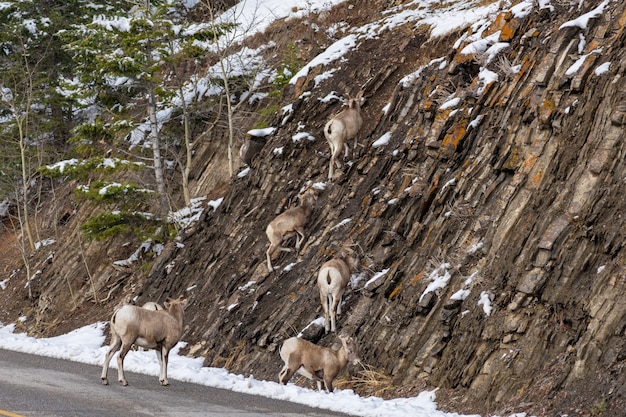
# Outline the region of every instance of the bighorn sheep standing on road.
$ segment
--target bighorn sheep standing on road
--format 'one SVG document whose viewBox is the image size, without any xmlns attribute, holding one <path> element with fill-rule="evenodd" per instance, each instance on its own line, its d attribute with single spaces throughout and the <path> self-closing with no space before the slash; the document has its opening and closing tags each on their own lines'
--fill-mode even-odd
<svg viewBox="0 0 626 417">
<path fill-rule="evenodd" d="M 162 386 L 170 385 L 167 379 L 167 369 L 169 350 L 179 342 L 183 328 L 183 312 L 187 302 L 182 296 L 177 299 L 169 299 L 164 303 L 166 310 L 160 311 L 155 311 L 140 307 L 127 304 L 122 306 L 114 312 L 110 322 L 111 334 L 111 340 L 110 349 L 106 355 L 103 366 L 101 377 L 103 385 L 108 385 L 107 373 L 110 360 L 117 350 L 121 350 L 117 360 L 118 368 L 118 379 L 124 386 L 129 385 L 124 375 L 123 360 L 133 344 L 150 349 L 155 349 L 160 365 L 160 373 L 159 380 Z"/>
<path fill-rule="evenodd" d="M 301 202 L 299 206 L 289 209 L 277 216 L 266 228 L 266 234 L 270 243 L 269 247 L 266 252 L 268 270 L 272 273 L 273 269 L 271 261 L 272 256 L 276 250 L 291 252 L 293 249 L 280 246 L 283 240 L 297 234 L 295 247 L 298 252 L 305 236 L 304 227 L 309 222 L 316 198 L 313 192 L 307 191 L 300 198 Z"/>
<path fill-rule="evenodd" d="M 343 165 L 338 159 L 340 153 L 343 147 L 345 150 L 345 157 L 348 158 L 348 140 L 355 138 L 355 148 L 356 146 L 356 136 L 362 125 L 363 121 L 360 112 L 360 106 L 363 104 L 362 91 L 360 91 L 355 98 L 347 97 L 348 108 L 344 110 L 327 122 L 324 129 L 324 133 L 330 147 L 331 155 L 329 169 L 329 180 L 332 180 L 334 175 L 334 164 L 339 168 Z"/>
<path fill-rule="evenodd" d="M 287 383 L 296 372 L 308 378 L 317 382 L 318 390 L 322 390 L 322 380 L 328 392 L 332 392 L 333 388 L 332 383 L 335 378 L 343 369 L 349 360 L 354 364 L 359 363 L 358 352 L 358 347 L 356 343 L 352 338 L 344 336 L 338 336 L 343 346 L 336 351 L 326 347 L 322 347 L 300 338 L 294 337 L 285 340 L 280 350 L 280 355 L 285 364 L 279 375 L 279 382 L 285 386 Z M 319 371 L 323 372 L 323 380 L 320 376 Z"/>
<path fill-rule="evenodd" d="M 330 331 L 336 332 L 336 315 L 341 313 L 341 305 L 343 293 L 349 282 L 351 274 L 359 267 L 359 259 L 356 251 L 347 246 L 343 246 L 336 256 L 322 265 L 318 273 L 318 277 L 317 282 L 321 301 L 325 317 L 325 330 L 327 334 Z"/>
</svg>

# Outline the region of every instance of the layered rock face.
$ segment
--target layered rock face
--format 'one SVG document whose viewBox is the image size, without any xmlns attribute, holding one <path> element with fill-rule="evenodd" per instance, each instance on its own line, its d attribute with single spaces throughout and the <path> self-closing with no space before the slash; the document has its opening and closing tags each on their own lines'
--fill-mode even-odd
<svg viewBox="0 0 626 417">
<path fill-rule="evenodd" d="M 364 127 L 359 135 L 360 145 L 336 179 L 326 182 L 328 150 L 320 130 L 330 114 L 338 112 L 338 105 L 322 103 L 304 92 L 324 96 L 327 92 L 313 89 L 315 70 L 294 86 L 292 115 L 285 124 L 282 114 L 274 121 L 279 127 L 251 164 L 250 174 L 233 182 L 220 208 L 210 213 L 153 268 L 145 294 L 149 299 L 190 289 L 193 301 L 186 339 L 195 342 L 192 352 L 206 356 L 206 364 L 273 379 L 280 366 L 277 348 L 284 339 L 304 329 L 322 313 L 315 283 L 318 268 L 344 241 L 358 244 L 366 256 L 367 270 L 352 279 L 356 287 L 346 298 L 339 328 L 359 339 L 364 361 L 392 376 L 398 386 L 416 382 L 463 391 L 468 411 L 503 412 L 521 406 L 536 412 L 552 408 L 562 411 L 581 409 L 580 399 L 598 398 L 617 411 L 623 402 L 624 328 L 626 324 L 624 226 L 626 89 L 626 12 L 622 3 L 606 2 L 581 9 L 514 11 L 500 14 L 487 28 L 469 30 L 455 46 L 444 40 L 417 46 L 419 70 L 406 78 L 408 54 L 381 54 L 392 34 L 352 52 L 346 65 L 334 75 L 336 89 L 365 86 Z M 284 253 L 273 262 L 282 267 L 269 274 L 264 262 L 267 243 L 265 227 L 276 215 L 295 203 L 297 194 L 313 186 L 318 188 L 318 201 L 300 255 Z M 335 341 L 314 324 L 305 330 L 306 337 L 326 345 Z M 317 141 L 292 141 L 299 124 L 316 135 Z M 591 11 L 583 26 L 573 19 Z"/>
</svg>

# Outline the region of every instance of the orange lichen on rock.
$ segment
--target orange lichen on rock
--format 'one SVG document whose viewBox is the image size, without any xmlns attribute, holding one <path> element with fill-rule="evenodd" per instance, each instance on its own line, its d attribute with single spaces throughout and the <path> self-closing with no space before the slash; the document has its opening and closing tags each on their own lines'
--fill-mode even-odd
<svg viewBox="0 0 626 417">
<path fill-rule="evenodd" d="M 555 103 L 551 100 L 547 99 L 539 106 L 538 111 L 539 120 L 542 124 L 547 125 L 549 124 L 552 118 L 555 108 Z"/>
<path fill-rule="evenodd" d="M 620 17 L 617 22 L 622 31 L 623 30 L 626 28 L 626 11 L 624 11 Z"/>
<path fill-rule="evenodd" d="M 401 282 L 399 285 L 394 288 L 394 289 L 390 294 L 388 298 L 391 299 L 392 299 L 400 294 L 400 293 L 403 289 L 403 285 Z"/>
<path fill-rule="evenodd" d="M 411 281 L 411 285 L 415 285 L 422 279 L 423 275 L 423 271 L 420 271 L 419 273 L 415 275 Z"/>
<path fill-rule="evenodd" d="M 465 126 L 467 125 L 468 121 L 464 119 L 461 119 L 453 126 L 447 131 L 442 142 L 442 147 L 452 150 L 456 151 L 458 145 L 463 137 L 465 136 L 466 130 Z"/>
<path fill-rule="evenodd" d="M 520 164 L 521 156 L 521 149 L 515 145 L 511 150 L 506 160 L 503 165 L 503 169 L 512 171 L 517 169 Z"/>
<path fill-rule="evenodd" d="M 530 180 L 531 184 L 534 189 L 538 188 L 540 184 L 543 177 L 544 171 L 542 170 L 537 170 L 539 171 L 532 176 L 531 175 Z"/>
<path fill-rule="evenodd" d="M 492 34 L 503 29 L 507 23 L 507 22 L 511 20 L 512 16 L 511 11 L 506 11 L 498 14 L 490 26 L 487 32 L 488 35 Z"/>
<path fill-rule="evenodd" d="M 385 211 L 387 207 L 387 204 L 382 202 L 377 202 L 372 205 L 369 215 L 370 214 L 371 217 L 380 217 Z"/>
<path fill-rule="evenodd" d="M 506 22 L 504 26 L 502 27 L 499 38 L 499 41 L 504 42 L 508 42 L 512 40 L 515 36 L 520 26 L 519 20 L 511 20 Z"/>
<path fill-rule="evenodd" d="M 413 181 L 413 177 L 409 175 L 405 175 L 401 184 L 400 189 L 402 192 L 411 186 L 411 185 Z"/>
<path fill-rule="evenodd" d="M 529 173 L 534 166 L 537 160 L 537 158 L 535 155 L 531 155 L 521 163 L 521 171 L 527 173 Z"/>
</svg>

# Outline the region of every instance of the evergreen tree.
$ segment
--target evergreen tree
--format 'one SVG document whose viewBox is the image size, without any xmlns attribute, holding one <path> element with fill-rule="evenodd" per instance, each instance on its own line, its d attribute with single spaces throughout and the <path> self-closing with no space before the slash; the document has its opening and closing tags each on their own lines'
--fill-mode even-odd
<svg viewBox="0 0 626 417">
<path fill-rule="evenodd" d="M 132 152 L 139 158 L 148 153 L 151 159 L 157 202 L 156 214 L 162 219 L 169 209 L 162 152 L 163 140 L 160 133 L 162 127 L 168 120 L 175 108 L 186 110 L 185 102 L 181 97 L 183 89 L 180 83 L 173 83 L 168 77 L 175 69 L 180 60 L 195 56 L 203 52 L 193 41 L 214 39 L 216 32 L 207 25 L 194 25 L 191 31 L 184 15 L 177 10 L 173 1 L 140 0 L 125 2 L 122 8 L 107 8 L 104 12 L 94 15 L 90 21 L 59 32 L 59 36 L 67 42 L 65 50 L 72 55 L 75 65 L 76 82 L 71 86 L 75 97 L 84 103 L 84 114 L 95 114 L 74 130 L 74 141 L 83 156 L 98 155 L 125 144 L 127 149 L 121 151 L 128 155 Z"/>
<path fill-rule="evenodd" d="M 55 175 L 90 175 L 91 191 L 81 187 L 77 193 L 93 200 L 96 184 L 117 198 L 98 200 L 132 223 L 137 225 L 137 213 L 154 212 L 149 221 L 164 220 L 169 204 L 163 156 L 162 126 L 173 116 L 182 112 L 184 132 L 184 162 L 180 162 L 186 205 L 190 200 L 187 178 L 191 164 L 191 145 L 188 102 L 182 96 L 195 97 L 188 81 L 176 74 L 181 62 L 207 53 L 196 42 L 205 45 L 230 29 L 227 25 L 189 24 L 184 13 L 185 9 L 173 0 L 70 0 L 65 2 L 17 0 L 0 4 L 0 85 L 3 95 L 0 104 L 0 151 L 0 167 L 5 194 L 29 196 L 33 177 L 40 172 Z M 62 163 L 51 169 L 44 166 L 61 159 L 66 143 L 73 145 L 72 150 L 79 158 L 75 164 Z M 151 169 L 153 181 L 147 182 L 141 171 Z M 105 226 L 99 224 L 88 231 L 106 230 Z M 25 201 L 20 215 L 29 217 Z M 123 198 L 135 193 L 142 189 L 138 198 Z M 10 189 L 16 184 L 23 186 L 16 192 Z M 126 159 L 141 163 L 121 163 Z M 147 188 L 154 188 L 156 192 L 144 192 Z M 125 185 L 111 188 L 110 183 Z M 34 239 L 27 234 L 31 247 Z M 20 223 L 28 228 L 28 221 Z M 106 176 L 113 181 L 102 181 Z"/>
<path fill-rule="evenodd" d="M 0 199 L 14 201 L 16 209 L 10 213 L 11 223 L 21 239 L 17 241 L 27 276 L 31 277 L 30 264 L 30 253 L 36 249 L 37 231 L 37 211 L 32 209 L 40 204 L 42 182 L 38 172 L 39 168 L 53 159 L 64 146 L 71 115 L 71 101 L 66 100 L 58 89 L 59 81 L 69 69 L 69 57 L 60 50 L 60 40 L 53 35 L 67 21 L 64 17 L 64 8 L 73 6 L 75 2 L 69 1 L 60 7 L 55 1 L 4 1 L 0 6 Z"/>
<path fill-rule="evenodd" d="M 40 195 L 33 186 L 37 183 L 37 169 L 54 158 L 58 149 L 63 147 L 67 134 L 66 129 L 70 121 L 71 102 L 65 100 L 58 90 L 59 80 L 69 67 L 69 57 L 61 51 L 59 40 L 53 35 L 66 20 L 63 16 L 62 8 L 57 8 L 56 2 L 6 1 L 0 7 L 0 173 L 0 197 L 17 200 L 17 223 L 27 240 L 27 245 L 31 250 L 35 250 L 34 233 L 30 223 L 37 224 L 31 217 L 32 199 L 38 199 Z M 71 0 L 64 7 L 71 5 Z"/>
</svg>

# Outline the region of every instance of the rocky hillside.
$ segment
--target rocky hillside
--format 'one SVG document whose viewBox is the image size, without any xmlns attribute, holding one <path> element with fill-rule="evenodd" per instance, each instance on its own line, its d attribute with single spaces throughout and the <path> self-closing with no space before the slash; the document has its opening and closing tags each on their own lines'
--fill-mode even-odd
<svg viewBox="0 0 626 417">
<path fill-rule="evenodd" d="M 89 208 L 81 208 L 61 226 L 62 211 L 46 212 L 62 238 L 42 256 L 34 303 L 26 299 L 25 280 L 11 279 L 0 296 L 5 307 L 0 321 L 14 321 L 20 314 L 28 317 L 22 325 L 31 332 L 53 334 L 97 320 L 107 320 L 113 305 L 131 294 L 140 302 L 184 294 L 189 299 L 184 340 L 189 341 L 189 354 L 206 357 L 205 364 L 274 380 L 282 364 L 277 350 L 283 340 L 304 330 L 305 337 L 329 347 L 337 340 L 313 321 L 322 314 L 316 283 L 317 269 L 345 242 L 357 244 L 365 259 L 363 270 L 353 277 L 338 324 L 339 330 L 354 335 L 361 345 L 361 357 L 373 370 L 370 381 L 354 366 L 342 383 L 362 393 L 389 396 L 412 395 L 424 388 L 441 387 L 436 397 L 442 409 L 500 415 L 520 410 L 537 415 L 622 415 L 626 414 L 625 368 L 626 280 L 624 238 L 626 87 L 626 4 L 619 1 L 594 1 L 526 3 L 505 7 L 486 24 L 463 28 L 440 37 L 431 37 L 427 27 L 407 23 L 359 40 L 328 79 L 315 78 L 329 69 L 319 65 L 285 89 L 281 106 L 291 105 L 291 113 L 278 112 L 271 123 L 276 129 L 252 160 L 248 174 L 235 177 L 217 193 L 213 174 L 224 171 L 218 140 L 204 142 L 198 153 L 206 156 L 193 171 L 198 192 L 225 198 L 216 210 L 206 208 L 199 221 L 168 245 L 154 262 L 137 269 L 116 267 L 111 263 L 133 252 L 123 241 L 76 245 L 76 226 Z M 322 100 L 332 92 L 364 92 L 363 123 L 357 148 L 333 181 L 328 180 L 328 147 L 321 131 L 326 120 L 341 109 L 338 100 Z M 297 204 L 297 195 L 307 189 L 316 190 L 317 202 L 299 255 L 284 252 L 273 261 L 277 271 L 269 274 L 265 260 L 267 224 L 280 212 Z M 317 19 L 316 24 L 342 20 L 354 29 L 381 18 L 402 1 L 349 1 Z M 310 60 L 318 52 L 309 22 L 278 22 L 263 36 L 278 39 L 309 34 L 300 52 Z M 295 133 L 306 131 L 315 139 L 293 140 Z"/>
</svg>

